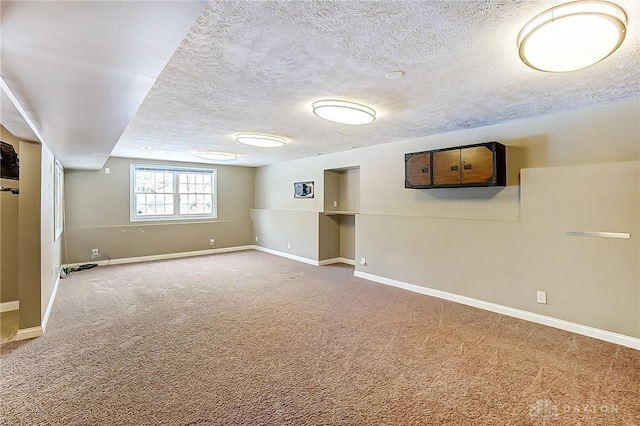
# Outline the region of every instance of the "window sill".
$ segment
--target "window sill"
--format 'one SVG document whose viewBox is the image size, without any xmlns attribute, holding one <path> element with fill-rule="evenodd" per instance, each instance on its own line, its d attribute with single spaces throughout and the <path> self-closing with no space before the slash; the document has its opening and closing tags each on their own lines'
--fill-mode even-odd
<svg viewBox="0 0 640 426">
<path fill-rule="evenodd" d="M 164 217 L 142 218 L 130 218 L 130 223 L 170 223 L 182 223 L 189 222 L 198 223 L 214 221 L 217 219 L 217 216 L 191 216 L 187 217 Z"/>
</svg>

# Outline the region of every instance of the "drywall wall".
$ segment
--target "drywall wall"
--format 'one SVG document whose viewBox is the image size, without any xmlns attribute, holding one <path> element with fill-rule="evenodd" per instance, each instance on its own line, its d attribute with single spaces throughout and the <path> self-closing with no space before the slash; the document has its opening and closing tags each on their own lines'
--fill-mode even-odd
<svg viewBox="0 0 640 426">
<path fill-rule="evenodd" d="M 297 180 L 316 180 L 316 199 L 323 200 L 323 170 L 360 165 L 360 213 L 355 220 L 355 258 L 367 257 L 367 266 L 355 265 L 359 271 L 518 308 L 640 338 L 640 276 L 637 236 L 639 226 L 637 161 L 640 157 L 640 99 L 624 102 L 426 137 L 261 167 L 256 170 L 256 209 L 268 210 L 273 217 L 282 209 L 290 216 L 310 210 L 321 211 L 324 203 L 313 200 L 292 200 L 290 185 Z M 404 153 L 491 141 L 496 139 L 507 146 L 508 186 L 504 188 L 413 190 L 404 188 Z M 631 239 L 617 241 L 563 236 L 570 224 L 598 231 L 631 232 Z M 549 303 L 543 306 L 535 303 L 535 289 L 548 291 Z M 279 223 L 271 216 L 271 224 L 260 223 L 261 217 L 255 217 L 254 226 L 264 228 Z M 272 229 L 272 246 L 280 245 L 278 229 Z M 619 224 L 601 222 L 603 217 L 618 217 Z M 309 240 L 303 250 L 311 252 L 317 241 Z M 559 227 L 555 221 L 559 217 L 572 218 Z M 579 196 L 579 208 L 567 201 Z M 612 191 L 611 185 L 625 188 Z M 597 307 L 597 300 L 605 301 Z"/>
<path fill-rule="evenodd" d="M 522 218 L 520 222 L 496 221 L 479 221 L 443 218 L 409 217 L 398 220 L 398 216 L 380 215 L 359 215 L 358 220 L 358 254 L 367 258 L 367 266 L 359 267 L 363 272 L 466 296 L 628 335 L 640 338 L 640 277 L 638 273 L 639 249 L 637 236 L 639 232 L 638 181 L 639 161 L 528 169 L 522 171 Z M 632 239 L 610 239 L 566 236 L 567 231 L 623 232 L 632 234 Z M 548 301 L 546 305 L 535 303 L 537 290 L 547 292 Z"/>
<path fill-rule="evenodd" d="M 348 169 L 341 172 L 339 176 L 339 186 L 340 190 L 339 197 L 339 210 L 356 212 L 360 210 L 360 168 L 355 169 Z"/>
<path fill-rule="evenodd" d="M 359 168 L 350 168 L 352 169 L 330 170 L 325 170 L 322 187 L 324 190 L 324 211 L 359 211 L 359 201 L 360 197 L 359 192 Z"/>
<path fill-rule="evenodd" d="M 343 204 L 338 205 L 340 198 L 340 185 L 341 181 L 339 172 L 330 170 L 325 170 L 323 175 L 324 177 L 322 184 L 324 191 L 324 211 L 330 211 L 339 210 Z M 317 189 L 315 193 L 318 193 Z"/>
<path fill-rule="evenodd" d="M 41 199 L 41 155 L 42 151 L 40 143 L 35 143 L 20 141 L 20 184 L 19 209 L 19 328 L 23 329 L 40 326 L 42 317 L 41 304 Z"/>
<path fill-rule="evenodd" d="M 267 248 L 307 259 L 318 260 L 319 252 L 319 213 L 307 211 L 279 211 L 260 209 L 253 209 L 250 214 L 254 224 L 254 244 Z M 289 194 L 293 194 L 292 189 Z"/>
<path fill-rule="evenodd" d="M 45 312 L 50 303 L 56 282 L 59 278 L 59 274 L 61 262 L 61 256 L 62 238 L 55 239 L 54 232 L 54 215 L 55 209 L 54 204 L 54 182 L 55 158 L 46 145 L 41 145 L 41 201 L 40 199 L 41 223 L 40 227 L 41 265 L 40 271 L 41 277 L 41 318 L 44 319 Z"/>
<path fill-rule="evenodd" d="M 55 158 L 44 144 L 19 141 L 3 127 L 2 132 L 3 141 L 11 143 L 19 154 L 20 160 L 20 181 L 7 181 L 12 187 L 19 186 L 21 192 L 19 196 L 2 193 L 2 233 L 1 237 L 2 245 L 2 302 L 19 300 L 19 329 L 26 329 L 42 325 L 46 310 L 50 304 L 58 277 L 61 260 L 61 240 L 54 241 L 54 181 L 53 174 Z"/>
<path fill-rule="evenodd" d="M 340 257 L 341 230 L 340 223 L 340 216 L 328 216 L 323 214 L 319 214 L 319 243 L 318 259 L 319 261 L 338 258 Z"/>
<path fill-rule="evenodd" d="M 340 233 L 340 248 L 339 253 L 341 258 L 351 260 L 355 260 L 355 216 L 347 215 L 339 215 Z"/>
<path fill-rule="evenodd" d="M 19 218 L 19 195 L 12 194 L 11 192 L 0 192 L 0 303 L 19 301 L 19 285 L 18 262 L 19 234 L 18 230 Z M 19 153 L 19 141 L 6 129 L 0 125 L 0 138 L 3 142 L 8 143 Z M 11 179 L 0 179 L 0 186 L 10 188 L 19 188 L 19 181 Z"/>
<path fill-rule="evenodd" d="M 326 215 L 320 212 L 319 217 L 319 257 L 311 259 L 321 261 L 330 259 L 341 258 L 350 260 L 354 260 L 355 252 L 355 218 L 353 215 L 337 214 Z M 296 215 L 294 211 L 293 216 Z"/>
<path fill-rule="evenodd" d="M 65 175 L 66 228 L 65 232 L 67 251 L 64 255 L 64 263 L 81 263 L 91 261 L 90 249 L 98 248 L 101 254 L 98 260 L 135 257 L 239 246 L 252 244 L 252 224 L 250 210 L 253 206 L 254 196 L 254 168 L 204 164 L 197 164 L 118 158 L 110 158 L 104 167 L 110 169 L 110 174 L 105 174 L 105 170 L 94 171 L 66 170 Z M 217 218 L 210 220 L 164 222 L 130 222 L 130 164 L 152 164 L 183 167 L 201 167 L 217 169 Z M 209 245 L 209 238 L 215 239 L 215 248 Z"/>
</svg>

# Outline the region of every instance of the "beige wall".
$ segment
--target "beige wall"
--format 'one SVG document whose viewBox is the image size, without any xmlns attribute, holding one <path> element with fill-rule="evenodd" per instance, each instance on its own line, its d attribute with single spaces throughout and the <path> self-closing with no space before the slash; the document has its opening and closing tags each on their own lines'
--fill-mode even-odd
<svg viewBox="0 0 640 426">
<path fill-rule="evenodd" d="M 1 239 L 2 243 L 1 259 L 2 269 L 2 302 L 19 300 L 19 328 L 23 329 L 40 326 L 51 300 L 61 264 L 61 240 L 55 242 L 53 236 L 54 211 L 53 184 L 54 156 L 44 144 L 19 141 L 2 126 L 2 140 L 11 143 L 19 153 L 20 161 L 20 181 L 3 181 L 2 185 L 16 187 L 19 182 L 20 195 L 8 199 L 9 193 L 2 193 Z"/>
<path fill-rule="evenodd" d="M 19 301 L 19 285 L 18 262 L 19 234 L 18 230 L 19 218 L 19 195 L 15 195 L 10 192 L 0 192 L 0 302 Z M 2 126 L 0 126 L 0 139 L 4 142 L 11 144 L 19 154 L 19 141 L 9 132 Z M 19 188 L 19 180 L 0 179 L 0 187 Z"/>
<path fill-rule="evenodd" d="M 640 277 L 638 273 L 639 250 L 637 236 L 639 231 L 638 186 L 639 161 L 559 167 L 527 169 L 522 171 L 522 220 L 517 222 L 418 217 L 403 217 L 384 215 L 360 215 L 357 222 L 358 232 L 357 253 L 367 259 L 367 266 L 358 268 L 364 272 L 466 296 L 628 335 L 640 338 Z M 632 239 L 607 239 L 566 236 L 566 231 L 630 232 Z M 537 304 L 535 297 L 538 290 L 547 292 L 548 305 Z"/>
<path fill-rule="evenodd" d="M 340 186 L 341 182 L 340 175 L 337 171 L 325 170 L 323 174 L 324 178 L 321 185 L 324 191 L 324 211 L 334 211 L 342 208 L 342 204 L 340 198 Z M 316 195 L 321 193 L 316 189 Z M 339 205 L 334 206 L 334 202 Z"/>
<path fill-rule="evenodd" d="M 640 273 L 637 237 L 640 225 L 638 161 L 640 157 L 640 101 L 636 99 L 620 103 L 455 132 L 261 167 L 256 172 L 256 209 L 268 210 L 270 224 L 254 217 L 254 226 L 261 229 L 279 226 L 278 212 L 285 210 L 288 217 L 323 211 L 323 186 L 321 180 L 325 170 L 360 165 L 360 213 L 355 220 L 355 259 L 367 257 L 367 266 L 355 266 L 360 271 L 539 313 L 640 338 Z M 507 146 L 508 186 L 504 188 L 413 190 L 404 188 L 404 153 L 487 141 L 498 140 Z M 567 230 L 631 232 L 631 240 L 610 240 L 564 236 Z M 293 200 L 290 187 L 296 180 L 316 180 L 315 200 Z M 547 291 L 549 301 L 546 306 L 535 303 L 535 290 Z M 271 229 L 270 247 L 281 246 L 280 229 Z M 318 239 L 309 239 L 302 251 L 312 253 L 317 247 Z"/>
<path fill-rule="evenodd" d="M 345 170 L 340 173 L 340 179 L 339 183 L 340 191 L 339 197 L 340 199 L 339 210 L 358 212 L 360 209 L 360 168 L 356 169 L 351 169 Z"/>
<path fill-rule="evenodd" d="M 53 295 L 54 288 L 60 272 L 62 239 L 61 237 L 54 241 L 54 181 L 55 159 L 53 155 L 45 145 L 42 145 L 41 162 L 41 233 L 40 237 L 41 243 L 41 268 L 40 272 L 41 278 L 41 317 L 42 319 Z"/>
<path fill-rule="evenodd" d="M 41 286 L 41 179 L 41 158 L 42 150 L 40 144 L 20 141 L 20 184 L 19 207 L 19 323 L 20 329 L 40 326 L 42 317 L 41 302 L 42 291 Z"/>
<path fill-rule="evenodd" d="M 255 209 L 305 211 L 323 211 L 324 201 L 324 168 L 321 168 L 321 162 L 294 161 L 283 163 L 278 167 L 256 168 L 255 191 Z M 300 199 L 294 199 L 293 182 L 314 181 L 314 198 Z M 311 170 L 307 167 L 312 164 Z"/>
<path fill-rule="evenodd" d="M 333 215 L 326 215 L 320 212 L 319 217 L 319 257 L 312 260 L 325 260 L 339 258 L 354 260 L 355 252 L 355 216 L 341 214 Z"/>
<path fill-rule="evenodd" d="M 324 211 L 359 211 L 359 169 L 347 169 L 345 170 L 324 170 L 324 178 L 321 187 L 324 191 Z"/>
<path fill-rule="evenodd" d="M 339 217 L 340 231 L 340 246 L 339 254 L 342 259 L 355 260 L 355 216 L 349 215 L 340 215 Z"/>
<path fill-rule="evenodd" d="M 323 260 L 334 259 L 340 257 L 341 230 L 340 223 L 340 216 L 334 215 L 330 216 L 319 213 L 319 226 L 318 233 L 319 243 L 318 260 Z"/>
<path fill-rule="evenodd" d="M 319 213 L 306 211 L 299 212 L 283 210 L 279 211 L 260 209 L 252 209 L 251 216 L 253 221 L 255 237 L 254 244 L 292 255 L 314 260 L 318 260 L 319 252 Z M 293 190 L 292 185 L 288 194 L 293 198 Z"/>
<path fill-rule="evenodd" d="M 91 248 L 98 248 L 101 254 L 100 260 L 145 256 L 239 246 L 252 244 L 252 225 L 250 212 L 254 199 L 254 168 L 201 164 L 194 164 L 118 158 L 110 158 L 105 165 L 112 171 L 107 175 L 103 171 L 82 171 L 70 170 L 65 173 L 66 233 L 68 256 L 64 263 L 82 263 L 92 261 L 90 254 Z M 130 222 L 130 164 L 153 164 L 186 167 L 191 166 L 217 169 L 217 219 L 194 222 L 177 221 L 171 222 Z M 209 238 L 215 239 L 215 248 L 209 245 Z"/>
</svg>

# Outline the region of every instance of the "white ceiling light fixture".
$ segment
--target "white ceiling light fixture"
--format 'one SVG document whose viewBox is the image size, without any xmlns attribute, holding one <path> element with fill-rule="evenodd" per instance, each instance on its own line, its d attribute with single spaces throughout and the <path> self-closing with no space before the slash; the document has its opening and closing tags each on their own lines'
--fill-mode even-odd
<svg viewBox="0 0 640 426">
<path fill-rule="evenodd" d="M 335 122 L 343 124 L 356 125 L 367 124 L 373 122 L 376 116 L 376 111 L 371 108 L 361 104 L 346 101 L 334 100 L 320 100 L 312 104 L 314 114 L 322 118 Z"/>
<path fill-rule="evenodd" d="M 627 16 L 623 9 L 612 3 L 595 0 L 586 0 L 567 3 L 548 10 L 537 16 L 524 26 L 519 35 L 517 40 L 520 57 L 525 64 L 536 70 L 550 72 L 564 72 L 582 69 L 601 61 L 613 53 L 622 43 L 626 34 Z"/>
<path fill-rule="evenodd" d="M 225 161 L 232 160 L 237 158 L 237 154 L 222 152 L 218 152 L 210 150 L 200 150 L 195 153 L 199 157 L 211 160 L 221 161 Z"/>
<path fill-rule="evenodd" d="M 253 146 L 260 147 L 271 148 L 284 146 L 287 141 L 283 138 L 268 135 L 254 134 L 236 134 L 236 140 L 241 143 Z"/>
<path fill-rule="evenodd" d="M 404 78 L 405 72 L 403 71 L 393 71 L 385 74 L 385 78 L 390 80 L 394 80 L 401 79 L 403 76 Z"/>
</svg>

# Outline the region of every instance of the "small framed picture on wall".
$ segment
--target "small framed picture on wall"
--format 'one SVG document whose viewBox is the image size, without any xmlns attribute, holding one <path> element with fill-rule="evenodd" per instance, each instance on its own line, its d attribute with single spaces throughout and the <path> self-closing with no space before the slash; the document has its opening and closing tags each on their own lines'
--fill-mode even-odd
<svg viewBox="0 0 640 426">
<path fill-rule="evenodd" d="M 314 181 L 308 181 L 306 182 L 294 182 L 294 198 L 314 198 Z"/>
</svg>

